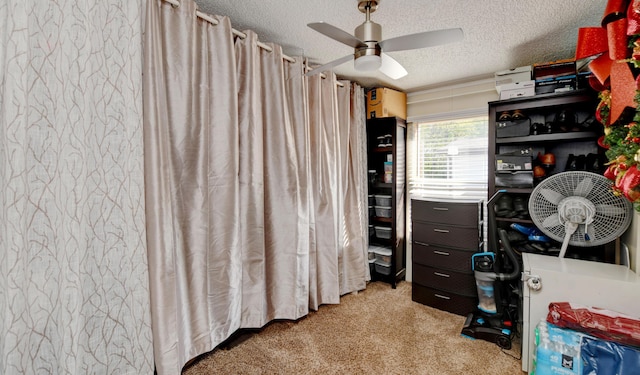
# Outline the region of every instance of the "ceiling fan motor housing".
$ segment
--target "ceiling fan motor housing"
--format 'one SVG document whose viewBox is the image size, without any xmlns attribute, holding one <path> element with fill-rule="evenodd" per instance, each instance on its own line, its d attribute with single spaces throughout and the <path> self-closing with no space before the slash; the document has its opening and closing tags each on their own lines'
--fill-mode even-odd
<svg viewBox="0 0 640 375">
<path fill-rule="evenodd" d="M 376 42 L 380 41 L 382 36 L 382 30 L 381 25 L 372 21 L 368 20 L 355 28 L 354 33 L 355 37 L 359 39 L 364 42 Z"/>
<path fill-rule="evenodd" d="M 378 6 L 378 1 L 359 1 L 358 7 L 361 12 L 366 14 L 365 22 L 354 29 L 354 36 L 358 39 L 366 43 L 373 42 L 376 44 L 382 40 L 382 30 L 381 25 L 370 20 L 370 13 L 375 12 Z"/>
<path fill-rule="evenodd" d="M 378 43 L 382 38 L 382 28 L 380 24 L 374 22 L 369 19 L 369 12 L 368 12 L 366 21 L 354 29 L 354 36 L 358 39 L 364 42 L 366 46 L 356 48 L 354 52 L 354 58 L 357 60 L 364 56 L 381 56 L 381 49 Z M 379 66 L 379 59 L 376 64 L 372 59 L 372 64 L 364 64 L 364 70 L 376 70 Z M 366 3 L 371 3 L 369 2 L 362 2 L 359 4 Z M 370 66 L 370 69 L 367 69 L 366 66 Z M 376 3 L 374 7 L 378 7 Z"/>
</svg>

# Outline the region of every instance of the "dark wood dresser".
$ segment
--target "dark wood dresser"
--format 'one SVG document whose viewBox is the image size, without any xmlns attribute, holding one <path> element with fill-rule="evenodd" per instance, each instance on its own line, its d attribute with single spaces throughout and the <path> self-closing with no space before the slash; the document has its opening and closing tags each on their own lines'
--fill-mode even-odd
<svg viewBox="0 0 640 375">
<path fill-rule="evenodd" d="M 482 229 L 483 201 L 459 202 L 411 199 L 412 230 L 412 299 L 417 302 L 460 315 L 467 315 L 477 307 L 477 291 L 471 263 L 472 255 L 482 250 Z"/>
</svg>

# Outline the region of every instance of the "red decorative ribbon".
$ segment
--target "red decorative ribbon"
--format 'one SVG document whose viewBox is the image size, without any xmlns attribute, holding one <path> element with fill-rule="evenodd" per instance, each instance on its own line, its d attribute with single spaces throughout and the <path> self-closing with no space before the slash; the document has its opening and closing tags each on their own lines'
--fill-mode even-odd
<svg viewBox="0 0 640 375">
<path fill-rule="evenodd" d="M 624 194 L 625 197 L 632 202 L 634 202 L 640 199 L 640 171 L 638 170 L 636 165 L 633 165 L 623 174 L 621 178 L 616 180 L 615 187 Z"/>
<path fill-rule="evenodd" d="M 640 33 L 640 0 L 633 0 L 629 5 L 627 13 L 628 24 L 627 35 L 634 35 Z"/>
<path fill-rule="evenodd" d="M 626 107 L 635 107 L 634 98 L 637 86 L 627 60 L 629 53 L 628 44 L 628 32 L 638 30 L 640 23 L 640 1 L 634 0 L 629 4 L 629 0 L 609 0 L 602 21 L 602 27 L 591 27 L 579 29 L 575 58 L 577 60 L 598 55 L 589 65 L 591 70 L 601 84 L 606 87 L 611 85 L 611 106 L 609 120 L 609 124 L 614 123 Z M 631 22 L 626 16 L 630 16 Z"/>
</svg>

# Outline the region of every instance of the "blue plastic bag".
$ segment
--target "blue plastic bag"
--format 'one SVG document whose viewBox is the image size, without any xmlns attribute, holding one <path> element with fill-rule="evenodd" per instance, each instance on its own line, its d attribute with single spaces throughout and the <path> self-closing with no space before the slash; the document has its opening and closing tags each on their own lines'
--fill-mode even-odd
<svg viewBox="0 0 640 375">
<path fill-rule="evenodd" d="M 581 351 L 581 356 L 583 364 L 583 375 L 636 375 L 640 373 L 640 349 L 622 345 L 612 342 L 597 339 L 586 335 L 582 340 Z"/>
</svg>

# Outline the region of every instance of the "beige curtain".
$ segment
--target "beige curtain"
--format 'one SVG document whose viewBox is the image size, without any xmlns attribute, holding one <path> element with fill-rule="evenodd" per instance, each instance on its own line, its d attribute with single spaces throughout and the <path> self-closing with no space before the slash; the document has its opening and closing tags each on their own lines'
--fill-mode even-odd
<svg viewBox="0 0 640 375">
<path fill-rule="evenodd" d="M 0 4 L 0 198 L 0 374 L 153 374 L 153 362 L 145 236 L 142 113 L 142 2 L 123 0 L 49 1 L 43 0 L 3 0 Z"/>
<path fill-rule="evenodd" d="M 302 295 L 301 307 L 299 312 L 300 316 L 306 315 L 309 310 L 310 276 L 310 252 L 315 239 L 311 230 L 312 220 L 312 202 L 311 185 L 310 154 L 308 81 L 304 74 L 305 65 L 302 58 L 297 58 L 295 62 L 288 62 L 284 64 L 285 84 L 286 97 L 288 104 L 289 119 L 292 125 L 292 131 L 293 145 L 297 162 L 298 188 L 296 192 L 298 204 L 297 208 L 296 229 L 297 236 L 295 244 L 299 261 L 296 272 L 299 276 L 298 282 Z"/>
<path fill-rule="evenodd" d="M 353 141 L 364 127 L 363 116 L 352 115 L 351 87 L 347 82 L 339 103 L 336 76 L 305 78 L 303 60 L 284 61 L 281 46 L 270 44 L 270 52 L 259 46 L 256 33 L 245 30 L 246 38 L 234 38 L 229 20 L 220 16 L 215 26 L 197 18 L 195 2 L 183 0 L 178 8 L 159 0 L 150 0 L 146 16 L 144 86 L 145 179 L 148 251 L 155 361 L 159 374 L 178 373 L 187 361 L 216 347 L 237 329 L 261 327 L 273 319 L 298 319 L 322 304 L 339 302 L 340 294 L 366 288 L 366 236 L 361 223 L 350 223 L 352 214 L 362 207 L 364 173 L 358 186 L 351 188 L 352 162 L 362 167 L 360 159 L 349 160 Z M 362 101 L 362 89 L 354 87 Z"/>
<path fill-rule="evenodd" d="M 356 84 L 351 84 L 347 81 L 340 81 L 343 85 L 338 88 L 338 99 L 341 135 L 341 149 L 344 156 L 341 168 L 342 172 L 342 185 L 344 200 L 342 217 L 344 231 L 343 242 L 343 252 L 341 265 L 340 290 L 341 295 L 351 292 L 364 289 L 370 278 L 369 266 L 367 254 L 368 244 L 368 215 L 367 180 L 367 162 L 365 94 L 363 89 Z"/>
<path fill-rule="evenodd" d="M 341 166 L 340 140 L 336 85 L 337 81 L 334 74 L 327 74 L 327 78 L 321 78 L 318 74 L 309 78 L 310 133 L 311 190 L 313 205 L 313 217 L 311 227 L 313 239 L 310 250 L 310 307 L 315 310 L 322 304 L 339 303 L 340 289 L 339 265 L 343 250 L 343 219 L 340 211 L 342 204 Z"/>
<path fill-rule="evenodd" d="M 274 319 L 297 319 L 307 313 L 307 278 L 308 248 L 299 246 L 299 237 L 307 236 L 308 228 L 298 228 L 298 217 L 303 215 L 305 210 L 299 212 L 299 206 L 307 207 L 306 198 L 301 195 L 298 172 L 299 168 L 295 143 L 295 133 L 290 117 L 285 81 L 285 64 L 280 46 L 270 44 L 271 52 L 258 46 L 257 35 L 251 31 L 245 31 L 247 38 L 236 40 L 236 51 L 238 71 L 240 154 L 241 249 L 243 270 L 242 287 L 242 327 L 251 328 L 260 327 Z"/>
<path fill-rule="evenodd" d="M 150 0 L 146 16 L 144 88 L 144 117 L 147 232 L 154 348 L 158 374 L 176 374 L 188 360 L 213 348 L 240 327 L 240 318 L 243 274 L 240 229 L 239 127 L 237 111 L 237 90 L 234 48 L 230 22 L 222 16 L 218 26 L 197 19 L 195 2 L 185 1 L 177 9 L 161 0 Z"/>
</svg>

